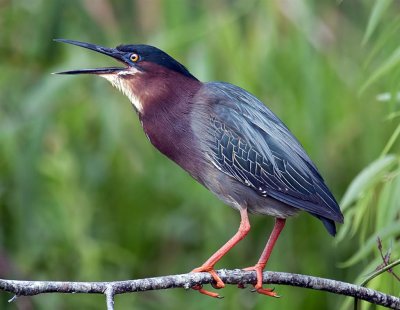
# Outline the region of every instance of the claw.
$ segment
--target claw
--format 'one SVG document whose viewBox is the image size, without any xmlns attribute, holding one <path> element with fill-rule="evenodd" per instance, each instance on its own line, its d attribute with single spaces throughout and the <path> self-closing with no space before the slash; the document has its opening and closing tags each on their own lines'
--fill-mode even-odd
<svg viewBox="0 0 400 310">
<path fill-rule="evenodd" d="M 256 284 L 252 285 L 255 287 L 251 291 L 251 292 L 255 292 L 272 297 L 278 298 L 280 297 L 275 291 L 274 293 L 275 288 L 270 289 L 262 287 L 262 271 L 264 267 L 264 266 L 256 264 L 255 266 L 249 267 L 243 269 L 241 270 L 248 271 L 256 271 L 257 276 L 257 280 Z"/>
<path fill-rule="evenodd" d="M 216 283 L 212 282 L 211 284 L 214 288 L 219 289 L 226 287 L 224 283 L 213 268 L 213 266 L 204 266 L 203 264 L 203 266 L 193 269 L 192 272 L 206 272 L 210 273 L 210 274 L 215 282 Z M 224 297 L 217 293 L 211 292 L 204 289 L 202 285 L 196 285 L 192 287 L 193 289 L 198 291 L 202 294 L 215 298 L 217 298 L 221 299 Z"/>
<path fill-rule="evenodd" d="M 217 293 L 216 293 L 203 289 L 203 286 L 199 284 L 196 285 L 191 288 L 200 292 L 199 293 L 215 298 L 216 298 L 220 299 L 225 298 Z"/>
<path fill-rule="evenodd" d="M 257 292 L 257 293 L 265 295 L 276 298 L 280 298 L 280 297 L 275 291 L 274 293 L 274 289 L 260 288 L 254 290 Z"/>
</svg>

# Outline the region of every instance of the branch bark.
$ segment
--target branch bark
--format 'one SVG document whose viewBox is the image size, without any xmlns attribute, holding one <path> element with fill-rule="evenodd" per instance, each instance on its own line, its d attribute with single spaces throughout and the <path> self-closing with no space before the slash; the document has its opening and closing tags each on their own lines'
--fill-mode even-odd
<svg viewBox="0 0 400 310">
<path fill-rule="evenodd" d="M 104 294 L 106 298 L 107 309 L 112 310 L 114 307 L 114 296 L 118 294 L 143 291 L 176 288 L 183 288 L 188 289 L 195 285 L 202 285 L 212 283 L 212 277 L 207 273 L 189 273 L 187 274 L 173 275 L 158 277 L 133 280 L 108 282 L 71 282 L 49 281 L 30 281 L 10 280 L 0 279 L 0 290 L 12 293 L 16 296 L 30 296 L 45 293 L 91 293 Z M 295 286 L 312 289 L 325 291 L 337 294 L 354 297 L 378 305 L 400 310 L 400 298 L 367 288 L 344 282 L 305 275 L 267 271 L 263 273 L 263 283 L 268 284 L 275 284 Z M 256 272 L 239 270 L 227 270 L 223 269 L 216 272 L 226 284 L 251 284 L 256 282 Z"/>
</svg>

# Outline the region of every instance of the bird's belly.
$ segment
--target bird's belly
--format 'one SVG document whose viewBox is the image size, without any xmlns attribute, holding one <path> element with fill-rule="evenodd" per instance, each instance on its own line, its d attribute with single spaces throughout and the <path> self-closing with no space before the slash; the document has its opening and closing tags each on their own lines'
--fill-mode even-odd
<svg viewBox="0 0 400 310">
<path fill-rule="evenodd" d="M 248 209 L 250 213 L 265 215 L 267 215 L 279 218 L 286 218 L 297 214 L 300 210 L 269 197 L 261 197 L 261 203 L 256 203 L 249 205 Z"/>
<path fill-rule="evenodd" d="M 300 211 L 299 209 L 288 205 L 270 197 L 262 197 L 251 188 L 242 184 L 231 177 L 220 172 L 215 171 L 214 173 L 210 174 L 205 178 L 203 178 L 202 183 L 221 200 L 226 204 L 238 210 L 245 207 L 251 213 L 271 216 L 281 218 L 286 218 L 294 215 Z"/>
</svg>

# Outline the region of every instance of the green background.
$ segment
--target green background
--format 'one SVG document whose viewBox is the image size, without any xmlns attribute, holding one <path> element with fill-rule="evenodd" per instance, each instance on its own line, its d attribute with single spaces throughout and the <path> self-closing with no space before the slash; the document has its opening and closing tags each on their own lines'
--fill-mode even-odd
<svg viewBox="0 0 400 310">
<path fill-rule="evenodd" d="M 339 243 L 327 233 L 320 221 L 304 213 L 288 221 L 267 266 L 268 270 L 292 272 L 356 282 L 381 263 L 374 239 L 377 231 L 391 221 L 399 226 L 399 201 L 392 198 L 393 210 L 378 228 L 374 221 L 379 211 L 386 210 L 387 202 L 375 210 L 383 187 L 390 182 L 389 199 L 400 191 L 399 146 L 397 139 L 399 100 L 385 100 L 384 96 L 395 97 L 400 81 L 399 59 L 400 7 L 397 1 L 294 1 L 215 1 L 154 0 L 150 1 L 60 1 L 22 1 L 0 0 L 0 277 L 9 279 L 99 281 L 123 280 L 188 272 L 201 264 L 235 232 L 239 224 L 239 213 L 226 206 L 150 145 L 128 100 L 104 80 L 94 76 L 55 76 L 51 72 L 116 64 L 104 56 L 76 47 L 54 42 L 52 38 L 64 38 L 90 42 L 112 47 L 122 43 L 147 43 L 161 48 L 187 66 L 201 81 L 222 80 L 241 86 L 261 99 L 279 116 L 302 143 L 339 202 L 352 181 L 363 168 L 380 157 L 391 136 L 394 140 L 386 152 L 394 155 L 393 163 L 354 195 L 344 227 L 339 224 Z M 229 286 L 220 292 L 224 300 L 211 299 L 190 290 L 178 289 L 120 295 L 116 297 L 116 309 L 337 309 L 346 301 L 344 297 L 321 292 L 285 286 L 276 286 L 280 299 L 270 298 Z M 105 296 L 48 294 L 7 303 L 10 293 L 0 293 L 0 309 L 105 309 Z M 218 264 L 216 268 L 237 268 L 250 266 L 257 261 L 273 225 L 272 217 L 251 216 L 251 233 Z M 399 296 L 399 283 L 386 273 L 374 286 Z M 385 251 L 390 247 L 398 258 L 398 229 L 383 237 Z M 341 264 L 357 253 L 368 240 L 372 240 L 369 248 L 345 267 Z M 359 201 L 369 194 L 371 199 L 360 206 Z"/>
</svg>

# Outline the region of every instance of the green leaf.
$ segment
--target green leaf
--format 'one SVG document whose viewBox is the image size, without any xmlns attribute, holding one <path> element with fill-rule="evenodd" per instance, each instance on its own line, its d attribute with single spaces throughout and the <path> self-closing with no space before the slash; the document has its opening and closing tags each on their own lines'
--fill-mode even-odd
<svg viewBox="0 0 400 310">
<path fill-rule="evenodd" d="M 362 43 L 363 45 L 366 44 L 369 39 L 376 28 L 384 13 L 390 4 L 391 4 L 392 0 L 378 0 L 380 1 L 376 1 L 369 18 L 367 27 Z"/>
<path fill-rule="evenodd" d="M 381 175 L 391 167 L 397 160 L 396 156 L 392 155 L 385 155 L 387 156 L 378 159 L 373 162 L 360 172 L 357 176 L 352 182 L 348 188 L 340 204 L 343 211 L 348 208 L 351 204 L 361 197 L 363 193 L 380 179 Z"/>
<path fill-rule="evenodd" d="M 372 73 L 369 79 L 364 83 L 359 92 L 360 94 L 362 93 L 373 83 L 387 73 L 394 67 L 400 63 L 400 47 L 398 47 L 384 63 Z"/>
<path fill-rule="evenodd" d="M 346 217 L 344 225 L 342 225 L 336 237 L 335 238 L 335 243 L 336 245 L 345 239 L 348 239 L 348 237 L 351 233 L 351 229 L 352 225 L 348 224 L 349 222 L 353 222 L 355 216 L 358 210 L 355 208 L 351 208 L 353 209 L 349 209 L 347 213 L 346 211 Z"/>
<path fill-rule="evenodd" d="M 386 226 L 390 223 L 398 220 L 398 214 L 400 210 L 400 170 L 394 172 L 394 174 L 399 174 L 394 178 L 385 183 L 380 192 L 377 208 L 375 223 L 375 230 L 379 230 Z"/>
<path fill-rule="evenodd" d="M 384 150 L 382 152 L 381 156 L 383 156 L 387 154 L 399 136 L 400 134 L 400 123 L 396 128 L 392 135 L 391 136 L 389 140 L 385 146 Z"/>
<path fill-rule="evenodd" d="M 365 227 L 365 224 L 373 196 L 373 191 L 366 191 L 366 192 L 362 197 L 357 203 L 357 205 L 354 209 L 356 210 L 353 221 L 350 223 L 346 223 L 351 226 L 350 235 L 352 237 L 356 234 L 359 229 Z"/>
<path fill-rule="evenodd" d="M 395 222 L 383 229 L 373 234 L 363 245 L 354 255 L 344 262 L 339 264 L 339 267 L 344 268 L 351 266 L 355 264 L 366 257 L 376 246 L 377 249 L 377 243 L 376 245 L 377 236 L 384 240 L 386 238 L 392 235 L 399 234 L 400 232 L 400 227 L 399 223 Z"/>
</svg>

